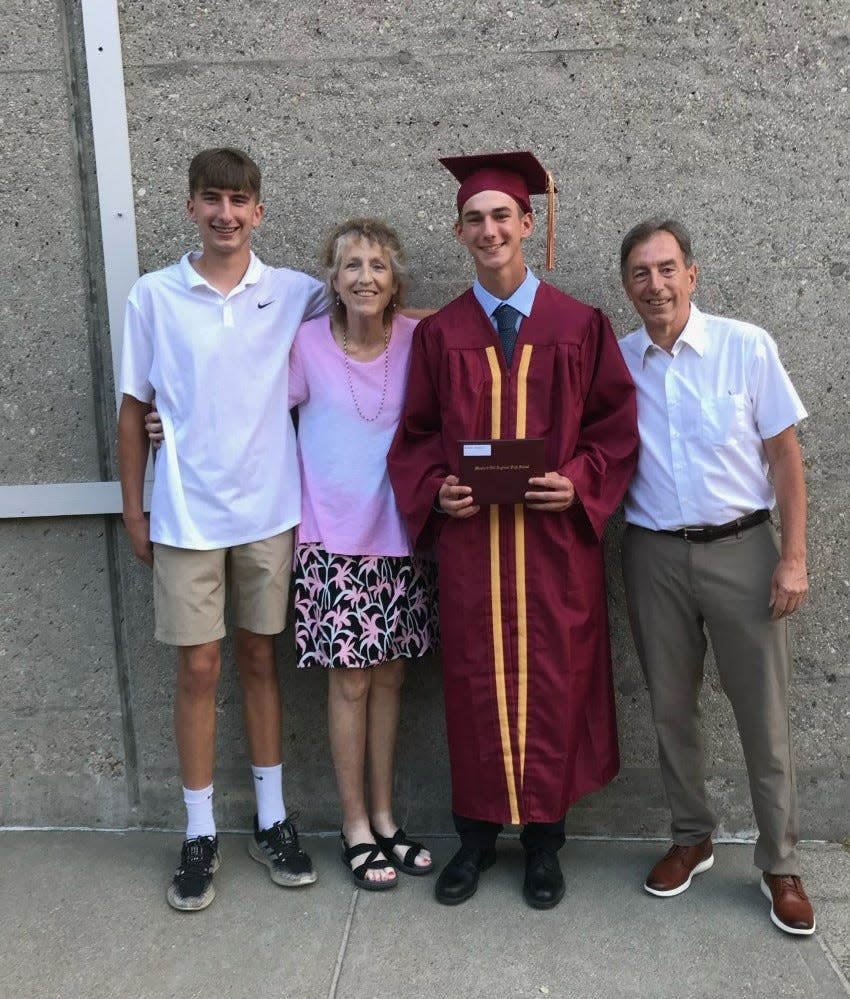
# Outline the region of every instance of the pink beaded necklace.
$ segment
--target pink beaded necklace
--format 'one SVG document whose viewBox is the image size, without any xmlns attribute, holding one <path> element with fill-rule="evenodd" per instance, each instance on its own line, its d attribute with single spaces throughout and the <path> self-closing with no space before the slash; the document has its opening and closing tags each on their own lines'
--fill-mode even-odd
<svg viewBox="0 0 850 999">
<path fill-rule="evenodd" d="M 355 392 L 351 375 L 347 337 L 347 324 L 342 324 L 342 333 L 344 360 L 348 388 L 357 413 L 361 419 L 367 422 L 375 422 L 381 414 L 385 403 L 388 384 L 388 369 L 389 365 L 388 350 L 390 335 L 390 326 L 384 323 L 384 360 L 383 383 L 380 402 L 377 411 L 374 416 L 366 416 L 362 411 Z"/>
</svg>

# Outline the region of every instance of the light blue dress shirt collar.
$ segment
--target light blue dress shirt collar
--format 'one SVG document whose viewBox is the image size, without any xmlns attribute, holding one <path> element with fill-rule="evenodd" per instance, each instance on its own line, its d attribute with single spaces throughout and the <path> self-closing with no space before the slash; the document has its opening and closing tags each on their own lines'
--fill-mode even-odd
<svg viewBox="0 0 850 999">
<path fill-rule="evenodd" d="M 494 296 L 485 289 L 476 278 L 472 288 L 475 296 L 485 313 L 489 317 L 494 328 L 496 328 L 496 322 L 493 316 L 494 310 L 504 302 L 512 306 L 526 318 L 530 315 L 535 295 L 540 281 L 528 267 L 527 269 L 525 279 L 513 294 L 507 299 L 503 300 Z"/>
</svg>

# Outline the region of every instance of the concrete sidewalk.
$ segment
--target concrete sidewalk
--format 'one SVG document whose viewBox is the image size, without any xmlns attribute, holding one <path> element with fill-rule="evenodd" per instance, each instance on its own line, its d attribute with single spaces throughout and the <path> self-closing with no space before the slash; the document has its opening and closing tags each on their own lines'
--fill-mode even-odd
<svg viewBox="0 0 850 999">
<path fill-rule="evenodd" d="M 663 901 L 644 893 L 641 880 L 664 846 L 658 842 L 569 840 L 561 855 L 568 895 L 556 910 L 532 911 L 521 901 L 522 851 L 516 839 L 501 839 L 499 862 L 483 875 L 477 896 L 457 908 L 440 907 L 433 899 L 434 878 L 402 878 L 399 887 L 386 895 L 356 891 L 340 862 L 336 837 L 301 837 L 320 871 L 318 884 L 302 890 L 279 889 L 247 854 L 245 835 L 222 835 L 222 866 L 216 877 L 217 898 L 206 912 L 185 915 L 169 909 L 163 896 L 179 851 L 178 833 L 25 832 L 0 830 L 0 904 L 2 908 L 1 999 L 163 999 L 292 997 L 298 999 L 414 999 L 418 997 L 651 997 L 655 999 L 738 997 L 845 999 L 850 995 L 850 852 L 836 844 L 807 844 L 803 849 L 806 884 L 817 910 L 818 932 L 811 938 L 791 938 L 770 924 L 767 903 L 759 891 L 750 845 L 718 844 L 714 869 L 696 879 L 688 893 Z M 454 851 L 454 839 L 427 839 L 440 866 Z"/>
</svg>

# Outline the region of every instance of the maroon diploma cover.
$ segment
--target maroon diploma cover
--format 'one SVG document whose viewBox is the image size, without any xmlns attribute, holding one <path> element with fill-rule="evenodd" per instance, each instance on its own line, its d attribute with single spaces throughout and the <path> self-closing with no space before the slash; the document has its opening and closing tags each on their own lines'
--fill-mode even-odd
<svg viewBox="0 0 850 999">
<path fill-rule="evenodd" d="M 545 438 L 528 438 L 524 439 L 499 439 L 483 441 L 459 441 L 459 484 L 471 487 L 473 499 L 477 505 L 512 504 L 523 502 L 525 493 L 529 490 L 528 478 L 545 476 Z"/>
</svg>

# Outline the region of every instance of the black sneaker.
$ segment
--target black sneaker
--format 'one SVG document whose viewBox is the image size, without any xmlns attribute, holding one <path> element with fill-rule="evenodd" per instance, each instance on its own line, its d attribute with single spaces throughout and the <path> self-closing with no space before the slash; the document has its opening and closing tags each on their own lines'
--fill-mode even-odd
<svg viewBox="0 0 850 999">
<path fill-rule="evenodd" d="M 167 901 L 173 908 L 183 911 L 194 911 L 206 908 L 214 900 L 213 874 L 220 865 L 217 837 L 201 836 L 185 840 L 182 845 L 180 862 L 167 893 Z"/>
<path fill-rule="evenodd" d="M 296 816 L 278 822 L 267 829 L 259 830 L 257 816 L 254 814 L 254 833 L 248 843 L 248 852 L 252 858 L 268 867 L 271 879 L 278 885 L 293 887 L 313 884 L 317 879 L 317 874 L 314 869 L 310 858 L 299 846 L 298 835 L 292 821 Z"/>
</svg>

